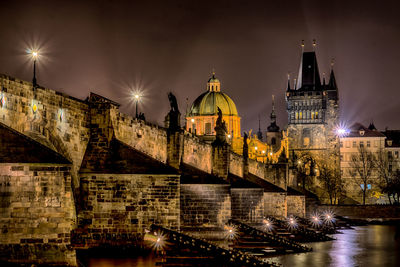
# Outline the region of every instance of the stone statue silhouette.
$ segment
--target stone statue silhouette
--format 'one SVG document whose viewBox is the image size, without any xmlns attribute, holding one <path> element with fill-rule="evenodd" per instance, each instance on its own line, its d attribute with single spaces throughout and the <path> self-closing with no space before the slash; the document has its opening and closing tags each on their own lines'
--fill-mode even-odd
<svg viewBox="0 0 400 267">
<path fill-rule="evenodd" d="M 168 97 L 170 104 L 170 108 L 171 108 L 166 118 L 167 126 L 169 129 L 174 130 L 180 129 L 180 114 L 176 98 L 171 92 L 168 93 Z"/>
<path fill-rule="evenodd" d="M 226 143 L 226 138 L 227 130 L 226 125 L 222 118 L 222 112 L 220 108 L 218 107 L 217 106 L 218 112 L 218 117 L 216 122 L 216 126 L 214 129 L 216 132 L 216 143 L 217 143 L 221 144 Z"/>
<path fill-rule="evenodd" d="M 173 92 L 169 92 L 168 94 L 168 98 L 170 103 L 171 109 L 172 112 L 178 112 L 180 115 L 177 102 L 176 97 L 171 93 Z"/>
<path fill-rule="evenodd" d="M 248 146 L 247 142 L 248 136 L 246 132 L 244 132 L 243 139 L 243 156 L 246 160 L 248 157 Z"/>
</svg>

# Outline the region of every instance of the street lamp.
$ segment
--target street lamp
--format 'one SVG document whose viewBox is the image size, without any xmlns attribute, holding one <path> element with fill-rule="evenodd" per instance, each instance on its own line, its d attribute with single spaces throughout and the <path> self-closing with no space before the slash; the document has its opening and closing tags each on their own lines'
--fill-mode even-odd
<svg viewBox="0 0 400 267">
<path fill-rule="evenodd" d="M 138 103 L 140 99 L 140 95 L 139 94 L 135 94 L 134 96 L 135 100 L 136 110 L 136 118 L 138 118 Z"/>
<path fill-rule="evenodd" d="M 33 86 L 35 89 L 37 85 L 36 74 L 36 60 L 38 59 L 39 55 L 38 51 L 32 50 L 30 50 L 29 53 L 30 53 L 33 60 Z"/>
</svg>

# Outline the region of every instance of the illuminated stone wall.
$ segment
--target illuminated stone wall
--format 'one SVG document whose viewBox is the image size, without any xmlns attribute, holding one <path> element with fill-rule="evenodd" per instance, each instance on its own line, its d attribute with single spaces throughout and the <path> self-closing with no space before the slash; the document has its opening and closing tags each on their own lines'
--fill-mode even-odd
<svg viewBox="0 0 400 267">
<path fill-rule="evenodd" d="M 151 224 L 157 224 L 170 229 L 179 230 L 180 224 L 180 200 L 179 179 L 179 175 L 155 175 L 133 174 L 91 174 L 82 174 L 81 179 L 81 188 L 83 199 L 83 206 L 78 217 L 79 227 L 74 234 L 74 240 L 78 245 L 87 246 L 98 246 L 107 243 L 130 244 L 134 244 Z"/>
<path fill-rule="evenodd" d="M 264 216 L 264 201 L 263 197 L 264 195 L 264 190 L 261 188 L 231 188 L 232 208 L 232 218 L 247 223 L 261 223 Z"/>
<path fill-rule="evenodd" d="M 68 159 L 73 163 L 72 170 L 73 186 L 75 187 L 79 184 L 77 175 L 89 138 L 89 111 L 87 103 L 83 101 L 53 90 L 39 87 L 34 91 L 31 83 L 20 80 L 4 75 L 0 75 L 0 83 L 1 87 L 0 98 L 0 122 L 18 131 L 27 135 L 36 141 L 58 152 Z"/>
<path fill-rule="evenodd" d="M 286 193 L 285 193 L 264 192 L 264 216 L 272 216 L 282 218 L 287 216 L 287 210 Z"/>
<path fill-rule="evenodd" d="M 189 228 L 195 228 L 199 227 L 206 228 L 216 227 L 220 228 L 224 226 L 231 217 L 231 206 L 230 185 L 226 184 L 181 184 L 180 202 L 181 210 L 181 226 L 183 230 Z"/>
<path fill-rule="evenodd" d="M 305 196 L 301 195 L 287 195 L 287 214 L 289 215 L 293 215 L 301 217 L 305 217 L 306 213 L 305 204 Z"/>
<path fill-rule="evenodd" d="M 6 261 L 18 263 L 52 264 L 76 266 L 75 252 L 70 246 L 70 234 L 75 225 L 74 203 L 71 188 L 70 165 L 40 164 L 11 164 L 1 163 L 0 168 L 0 261 Z"/>
</svg>

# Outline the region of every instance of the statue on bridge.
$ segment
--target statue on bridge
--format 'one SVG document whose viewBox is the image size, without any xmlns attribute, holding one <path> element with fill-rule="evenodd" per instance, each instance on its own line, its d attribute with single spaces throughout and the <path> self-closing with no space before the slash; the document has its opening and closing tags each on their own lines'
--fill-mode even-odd
<svg viewBox="0 0 400 267">
<path fill-rule="evenodd" d="M 248 135 L 245 131 L 243 137 L 243 157 L 246 159 L 248 159 L 248 142 L 247 144 Z"/>
<path fill-rule="evenodd" d="M 168 97 L 170 104 L 171 109 L 170 110 L 165 119 L 165 125 L 168 129 L 172 130 L 176 130 L 180 129 L 180 114 L 176 98 L 172 93 L 173 92 L 169 92 L 168 95 Z"/>
<path fill-rule="evenodd" d="M 227 143 L 226 138 L 227 134 L 227 130 L 225 122 L 223 120 L 222 116 L 222 112 L 220 108 L 218 107 L 217 106 L 218 112 L 218 117 L 216 122 L 216 126 L 214 129 L 216 133 L 216 138 L 215 143 L 218 144 L 223 144 Z"/>
</svg>

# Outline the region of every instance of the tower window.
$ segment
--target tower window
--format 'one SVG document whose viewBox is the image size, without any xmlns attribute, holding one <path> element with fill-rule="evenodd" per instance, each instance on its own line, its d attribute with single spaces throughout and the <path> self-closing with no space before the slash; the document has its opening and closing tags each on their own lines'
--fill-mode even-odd
<svg viewBox="0 0 400 267">
<path fill-rule="evenodd" d="M 207 135 L 211 134 L 211 123 L 205 123 L 205 134 L 209 134 Z"/>
<path fill-rule="evenodd" d="M 365 146 L 370 147 L 371 147 L 371 142 L 369 141 L 367 141 L 367 145 Z"/>
<path fill-rule="evenodd" d="M 360 147 L 364 147 L 364 142 L 362 141 L 360 141 Z"/>
<path fill-rule="evenodd" d="M 272 138 L 271 141 L 271 145 L 275 145 L 276 143 L 276 138 Z"/>
<path fill-rule="evenodd" d="M 357 141 L 353 141 L 352 146 L 353 148 L 357 147 L 356 142 Z"/>
</svg>

